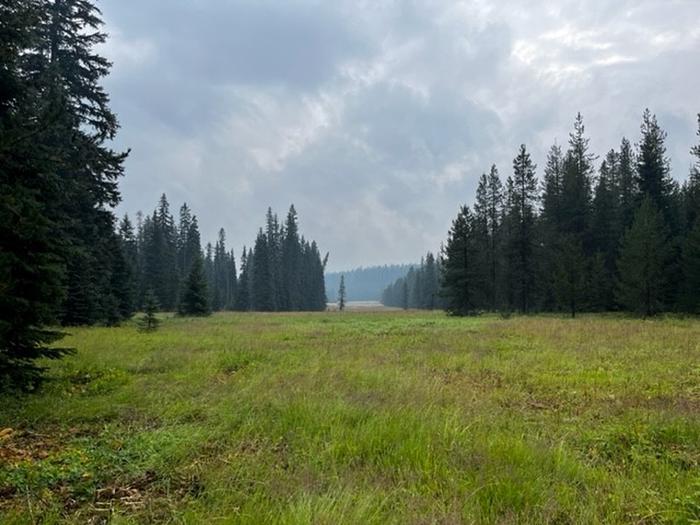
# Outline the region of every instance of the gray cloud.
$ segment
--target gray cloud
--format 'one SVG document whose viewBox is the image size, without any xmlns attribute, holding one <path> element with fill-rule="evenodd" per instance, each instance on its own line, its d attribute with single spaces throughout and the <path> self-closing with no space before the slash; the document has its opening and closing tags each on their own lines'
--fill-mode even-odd
<svg viewBox="0 0 700 525">
<path fill-rule="evenodd" d="M 115 64 L 107 85 L 123 127 L 117 144 L 131 148 L 120 211 L 150 210 L 163 190 L 175 206 L 186 200 L 199 215 L 204 237 L 212 239 L 219 226 L 224 226 L 237 251 L 251 240 L 269 204 L 283 214 L 291 201 L 299 208 L 304 232 L 331 253 L 332 269 L 364 264 L 417 260 L 424 251 L 437 249 L 460 202 L 471 201 L 478 176 L 495 162 L 506 177 L 518 144 L 526 142 L 540 166 L 552 142 L 565 143 L 575 112 L 582 111 L 595 152 L 602 155 L 625 135 L 636 141 L 641 113 L 648 105 L 669 133 L 668 147 L 676 178 L 686 177 L 699 103 L 700 71 L 693 67 L 700 49 L 699 4 L 694 0 L 570 1 L 561 2 L 412 0 L 266 1 L 105 0 L 102 4 L 111 38 L 104 50 Z"/>
</svg>

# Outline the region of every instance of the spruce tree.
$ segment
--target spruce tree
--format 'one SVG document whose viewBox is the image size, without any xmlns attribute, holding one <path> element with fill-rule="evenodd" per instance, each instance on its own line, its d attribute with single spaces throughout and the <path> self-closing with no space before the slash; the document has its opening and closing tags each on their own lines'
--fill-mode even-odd
<svg viewBox="0 0 700 525">
<path fill-rule="evenodd" d="M 235 301 L 235 309 L 238 311 L 246 311 L 250 310 L 249 285 L 249 280 L 250 272 L 246 247 L 244 246 L 242 251 L 237 289 L 237 293 Z"/>
<path fill-rule="evenodd" d="M 473 236 L 473 216 L 468 206 L 462 206 L 457 216 L 453 221 L 443 253 L 443 272 L 441 286 L 441 293 L 445 299 L 447 312 L 453 315 L 468 315 L 475 312 L 475 284 L 477 273 L 477 269 L 474 263 Z"/>
<path fill-rule="evenodd" d="M 656 207 L 651 197 L 647 196 L 642 202 L 631 227 L 625 234 L 618 263 L 619 279 L 617 285 L 617 300 L 627 310 L 647 316 L 655 315 L 664 309 L 668 292 L 668 279 L 667 266 L 669 257 L 668 230 L 661 213 Z"/>
<path fill-rule="evenodd" d="M 156 297 L 150 289 L 145 293 L 144 300 L 144 314 L 139 321 L 139 328 L 143 331 L 153 331 L 157 329 L 160 322 L 156 315 L 159 308 Z"/>
<path fill-rule="evenodd" d="M 479 184 L 474 208 L 475 222 L 475 234 L 477 246 L 477 251 L 481 258 L 480 269 L 484 276 L 480 280 L 482 284 L 481 297 L 485 307 L 493 311 L 497 306 L 498 258 L 498 248 L 500 241 L 500 218 L 502 213 L 503 199 L 503 190 L 498 171 L 495 165 L 492 165 L 489 174 L 482 175 Z"/>
<path fill-rule="evenodd" d="M 560 229 L 561 233 L 571 234 L 578 237 L 587 252 L 589 247 L 589 242 L 587 235 L 589 231 L 591 206 L 593 166 L 595 156 L 589 153 L 589 139 L 585 137 L 585 129 L 580 112 L 575 119 L 574 130 L 570 135 L 569 144 L 563 163 L 563 174 L 560 213 L 561 211 Z"/>
<path fill-rule="evenodd" d="M 631 225 L 634 219 L 634 215 L 639 201 L 638 197 L 639 191 L 636 175 L 636 158 L 631 144 L 626 138 L 622 138 L 618 159 L 618 184 L 616 193 L 619 201 L 620 227 L 621 233 L 625 232 Z"/>
<path fill-rule="evenodd" d="M 259 311 L 271 312 L 276 310 L 275 295 L 271 262 L 271 256 L 266 236 L 262 229 L 260 229 L 255 243 L 254 252 L 254 260 L 255 262 L 252 273 L 252 305 L 254 310 Z M 299 304 L 298 289 L 297 294 L 294 298 L 295 304 Z"/>
<path fill-rule="evenodd" d="M 654 116 L 647 108 L 644 112 L 641 127 L 641 137 L 638 148 L 636 168 L 637 172 L 637 183 L 640 193 L 640 199 L 649 198 L 657 209 L 663 214 L 665 222 L 675 234 L 678 225 L 674 200 L 675 185 L 670 176 L 669 161 L 666 155 L 665 141 L 668 134 L 659 127 L 655 114 Z"/>
<path fill-rule="evenodd" d="M 201 255 L 194 259 L 182 293 L 178 309 L 178 314 L 184 316 L 205 316 L 211 314 L 206 278 L 204 274 L 203 260 Z"/>
<path fill-rule="evenodd" d="M 506 240 L 506 251 L 508 259 L 507 279 L 510 298 L 509 307 L 516 306 L 522 313 L 527 313 L 533 308 L 534 304 L 536 268 L 535 257 L 536 238 L 535 225 L 536 218 L 535 205 L 538 199 L 537 182 L 535 175 L 535 165 L 526 149 L 525 145 L 521 145 L 519 152 L 513 162 L 514 175 L 507 180 L 507 192 L 506 220 L 508 224 L 508 236 Z"/>
<path fill-rule="evenodd" d="M 299 301 L 301 293 L 300 272 L 301 247 L 298 230 L 298 222 L 297 213 L 293 205 L 291 205 L 286 219 L 282 244 L 281 263 L 282 285 L 283 289 L 281 295 L 283 302 L 280 309 L 291 311 L 299 310 Z"/>
<path fill-rule="evenodd" d="M 344 275 L 341 275 L 339 288 L 338 293 L 338 309 L 343 312 L 345 308 L 346 298 L 346 292 Z"/>
</svg>

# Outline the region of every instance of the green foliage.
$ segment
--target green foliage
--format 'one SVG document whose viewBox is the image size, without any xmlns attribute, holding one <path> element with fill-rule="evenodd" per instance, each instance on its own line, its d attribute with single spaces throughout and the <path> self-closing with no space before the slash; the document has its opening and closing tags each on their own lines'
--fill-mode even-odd
<svg viewBox="0 0 700 525">
<path fill-rule="evenodd" d="M 60 337 L 58 332 L 41 328 L 58 320 L 66 324 L 119 322 L 131 314 L 128 297 L 123 292 L 129 276 L 114 228 L 114 217 L 110 209 L 120 201 L 117 186 L 126 154 L 114 152 L 106 144 L 116 136 L 117 121 L 108 104 L 108 96 L 100 84 L 111 64 L 94 51 L 105 39 L 98 10 L 89 1 L 77 0 L 20 2 L 12 0 L 0 4 L 0 54 L 2 65 L 0 76 L 0 283 L 0 388 L 32 388 L 40 380 L 41 368 L 35 361 L 41 357 L 56 358 L 67 352 L 49 345 Z"/>
<path fill-rule="evenodd" d="M 159 307 L 156 297 L 151 290 L 148 290 L 145 295 L 143 308 L 144 314 L 139 323 L 140 330 L 147 332 L 156 330 L 160 322 L 156 315 L 158 311 Z"/>
<path fill-rule="evenodd" d="M 178 309 L 178 314 L 184 316 L 205 316 L 211 313 L 209 302 L 209 295 L 207 289 L 207 284 L 203 266 L 203 261 L 201 256 L 194 259 L 188 276 L 184 284 Z"/>
<path fill-rule="evenodd" d="M 341 275 L 338 293 L 338 308 L 341 312 L 345 309 L 346 297 L 346 292 L 344 275 Z"/>
<path fill-rule="evenodd" d="M 457 216 L 453 221 L 444 250 L 443 259 L 443 268 L 441 286 L 441 293 L 445 299 L 445 309 L 450 313 L 456 315 L 466 315 L 474 313 L 477 304 L 476 299 L 478 273 L 474 247 L 473 224 L 473 215 L 468 206 L 462 206 Z"/>
<path fill-rule="evenodd" d="M 663 311 L 668 295 L 668 276 L 665 272 L 669 258 L 668 231 L 662 216 L 655 206 L 651 198 L 647 196 L 642 203 L 629 230 L 625 234 L 618 263 L 619 279 L 617 286 L 617 300 L 627 309 L 646 316 L 651 316 Z"/>
</svg>

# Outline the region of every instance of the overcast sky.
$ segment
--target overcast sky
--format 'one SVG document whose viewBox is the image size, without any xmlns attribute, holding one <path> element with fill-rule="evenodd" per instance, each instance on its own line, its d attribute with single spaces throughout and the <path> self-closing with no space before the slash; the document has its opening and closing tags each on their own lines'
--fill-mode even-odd
<svg viewBox="0 0 700 525">
<path fill-rule="evenodd" d="M 185 200 L 199 217 L 203 238 L 212 241 L 222 225 L 238 257 L 241 245 L 251 243 L 269 205 L 283 216 L 292 201 L 300 214 L 302 232 L 331 254 L 329 269 L 418 260 L 426 250 L 437 250 L 460 203 L 471 203 L 478 178 L 494 162 L 505 179 L 519 143 L 526 143 L 540 167 L 552 142 L 565 143 L 576 112 L 582 112 L 593 150 L 601 156 L 625 135 L 636 143 L 642 111 L 648 105 L 668 132 L 668 149 L 676 179 L 687 177 L 700 102 L 700 0 L 472 1 L 420 0 L 102 0 L 101 5 L 110 39 L 103 52 L 115 63 L 106 84 L 122 126 L 117 145 L 133 149 L 121 187 L 124 201 L 118 212 L 152 211 L 161 192 L 166 192 L 175 212 Z"/>
</svg>

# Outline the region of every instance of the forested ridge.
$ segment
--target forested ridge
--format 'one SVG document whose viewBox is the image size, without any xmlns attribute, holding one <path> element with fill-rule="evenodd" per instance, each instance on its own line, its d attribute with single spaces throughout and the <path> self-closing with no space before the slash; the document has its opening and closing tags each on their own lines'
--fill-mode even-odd
<svg viewBox="0 0 700 525">
<path fill-rule="evenodd" d="M 564 311 L 573 316 L 580 311 L 628 311 L 648 316 L 663 312 L 700 313 L 700 143 L 691 148 L 692 165 L 688 178 L 680 185 L 671 175 L 665 144 L 666 135 L 649 109 L 643 113 L 640 138 L 635 147 L 626 137 L 600 160 L 591 152 L 580 113 L 577 117 L 565 151 L 555 143 L 548 152 L 541 181 L 536 175 L 537 167 L 523 144 L 512 163 L 512 172 L 503 183 L 495 165 L 480 178 L 473 207 L 461 206 L 436 262 L 429 253 L 416 271 L 388 286 L 383 295 L 384 304 L 409 308 L 444 308 L 457 315 L 486 311 L 517 311 L 525 314 L 537 311 Z M 700 119 L 698 115 L 698 136 L 700 140 Z"/>
</svg>

